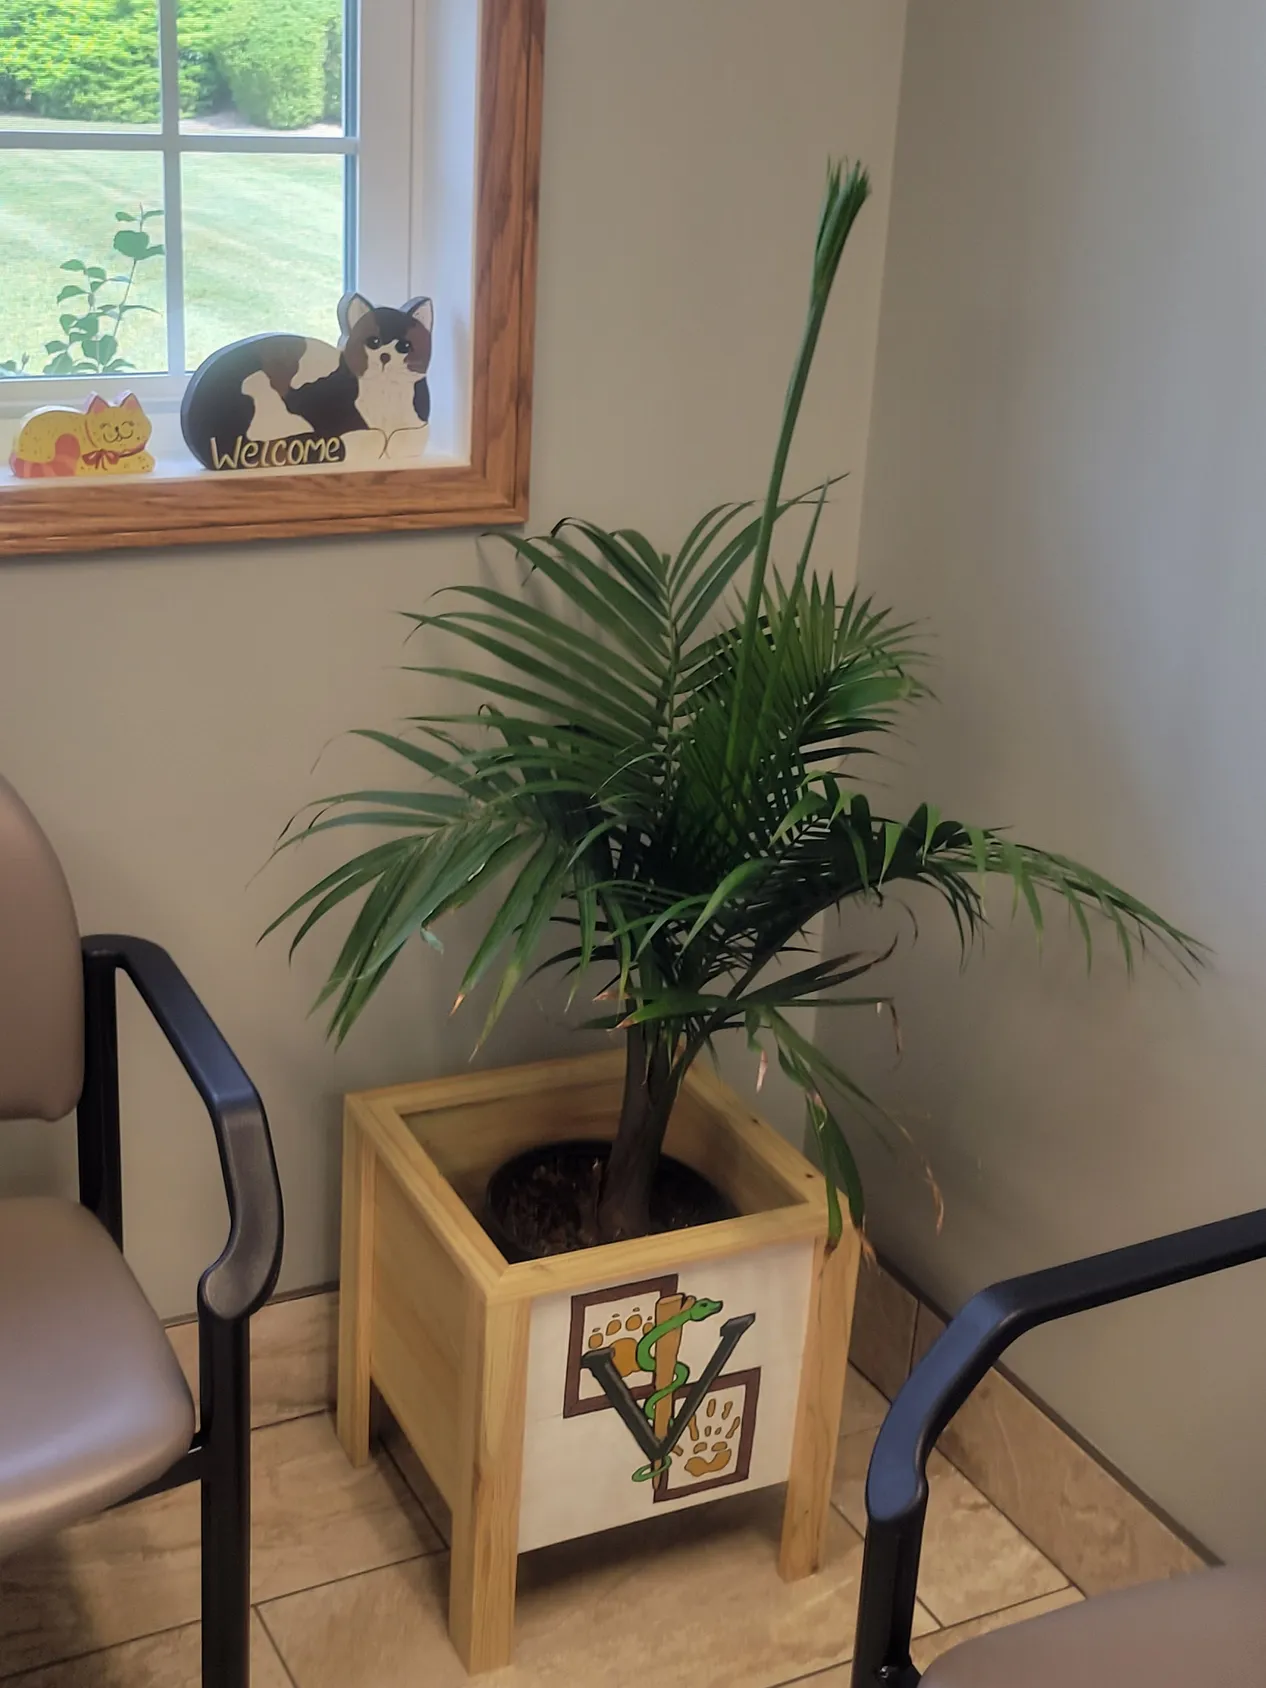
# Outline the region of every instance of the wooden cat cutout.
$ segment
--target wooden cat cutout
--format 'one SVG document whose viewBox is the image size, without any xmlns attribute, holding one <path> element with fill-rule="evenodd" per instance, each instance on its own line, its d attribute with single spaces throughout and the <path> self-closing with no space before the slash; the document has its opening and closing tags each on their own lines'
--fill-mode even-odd
<svg viewBox="0 0 1266 1688">
<path fill-rule="evenodd" d="M 237 342 L 212 354 L 191 378 L 182 407 L 182 431 L 190 451 L 204 467 L 218 471 L 333 465 L 373 467 L 416 463 L 426 450 L 431 405 L 427 374 L 431 358 L 434 311 L 430 298 L 414 298 L 400 308 L 375 306 L 358 293 L 350 293 L 339 304 L 340 343 L 336 345 L 299 335 L 267 334 Z"/>
<path fill-rule="evenodd" d="M 42 408 L 24 418 L 10 457 L 10 468 L 18 478 L 71 477 L 104 474 L 140 474 L 152 472 L 156 461 L 146 449 L 153 427 L 136 396 L 128 392 L 115 403 L 94 394 L 81 409 L 55 405 Z"/>
</svg>

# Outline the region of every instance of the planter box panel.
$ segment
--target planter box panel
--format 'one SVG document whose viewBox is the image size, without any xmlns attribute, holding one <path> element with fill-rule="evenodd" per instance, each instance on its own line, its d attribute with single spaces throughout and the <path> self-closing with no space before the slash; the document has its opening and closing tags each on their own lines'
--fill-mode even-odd
<svg viewBox="0 0 1266 1688">
<path fill-rule="evenodd" d="M 613 1139 L 620 1104 L 621 1082 L 619 1077 L 600 1077 L 553 1093 L 543 1091 L 495 1100 L 485 1100 L 404 1114 L 405 1125 L 474 1214 L 481 1211 L 488 1179 L 498 1167 L 518 1153 L 547 1142 L 586 1138 Z"/>
<path fill-rule="evenodd" d="M 826 1226 L 808 1206 L 800 1208 L 785 1208 L 696 1227 L 688 1230 L 582 1250 L 544 1260 L 535 1260 L 507 1265 L 495 1294 L 495 1299 L 535 1299 L 543 1295 L 589 1289 L 597 1282 L 632 1282 L 682 1264 L 713 1260 L 795 1239 L 818 1237 Z"/>
<path fill-rule="evenodd" d="M 665 1141 L 666 1151 L 701 1173 L 728 1196 L 740 1214 L 749 1217 L 804 1204 L 819 1192 L 817 1180 L 801 1157 L 764 1121 L 740 1114 L 734 1106 L 737 1099 L 730 1093 L 728 1110 L 714 1100 L 705 1084 L 692 1073 L 679 1096 Z M 788 1154 L 790 1165 L 783 1165 L 782 1150 Z"/>
<path fill-rule="evenodd" d="M 378 1168 L 373 1225 L 373 1286 L 370 1363 L 373 1379 L 442 1494 L 452 1503 L 458 1467 L 459 1418 L 453 1408 L 459 1398 L 466 1346 L 480 1339 L 481 1322 L 471 1318 L 469 1285 L 451 1255 L 418 1223 L 416 1209 L 389 1171 Z"/>
<path fill-rule="evenodd" d="M 681 1264 L 633 1283 L 618 1282 L 586 1292 L 542 1297 L 533 1303 L 529 1342 L 522 1489 L 518 1542 L 519 1552 L 711 1500 L 720 1490 L 737 1492 L 784 1482 L 790 1473 L 815 1247 L 807 1240 L 701 1263 Z M 613 1345 L 621 1374 L 640 1403 L 677 1379 L 678 1389 L 661 1400 L 656 1428 L 664 1434 L 692 1379 L 699 1377 L 717 1345 L 719 1327 L 725 1318 L 748 1313 L 756 1316 L 687 1426 L 666 1473 L 650 1479 L 645 1455 L 580 1360 L 586 1349 Z M 688 1320 L 637 1351 L 641 1338 L 682 1307 L 683 1297 L 720 1305 L 704 1319 Z"/>
<path fill-rule="evenodd" d="M 540 1063 L 505 1076 L 520 1082 L 503 1095 L 459 1099 L 448 1087 L 460 1081 L 441 1081 L 435 1098 L 412 1092 L 428 1106 L 400 1111 L 407 1130 L 474 1214 L 481 1213 L 488 1179 L 508 1158 L 543 1143 L 591 1138 L 608 1141 L 614 1137 L 623 1089 L 622 1056 L 601 1055 L 576 1061 Z M 813 1200 L 821 1186 L 800 1155 L 765 1122 L 736 1108 L 736 1098 L 710 1074 L 691 1073 L 679 1097 L 665 1143 L 666 1151 L 710 1179 L 731 1198 L 740 1214 L 749 1216 Z"/>
<path fill-rule="evenodd" d="M 541 1094 L 555 1095 L 598 1079 L 623 1076 L 624 1062 L 623 1049 L 610 1047 L 585 1056 L 546 1059 L 510 1068 L 467 1069 L 454 1075 L 356 1093 L 352 1099 L 361 1105 L 384 1107 L 401 1116 L 433 1112 L 455 1106 L 465 1107 L 482 1102 L 504 1101 Z"/>
</svg>

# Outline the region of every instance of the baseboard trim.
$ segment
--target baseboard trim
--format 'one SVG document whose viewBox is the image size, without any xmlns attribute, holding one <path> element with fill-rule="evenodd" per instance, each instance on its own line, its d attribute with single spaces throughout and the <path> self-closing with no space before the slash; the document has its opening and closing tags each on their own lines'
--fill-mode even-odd
<svg viewBox="0 0 1266 1688">
<path fill-rule="evenodd" d="M 995 1368 L 952 1422 L 938 1444 L 944 1455 L 1084 1593 L 1093 1594 L 1185 1573 L 1216 1562 L 1216 1558 L 1007 1369 Z M 890 1399 L 945 1325 L 946 1316 L 897 1270 L 878 1260 L 866 1263 L 859 1286 L 851 1358 L 858 1370 Z"/>
</svg>

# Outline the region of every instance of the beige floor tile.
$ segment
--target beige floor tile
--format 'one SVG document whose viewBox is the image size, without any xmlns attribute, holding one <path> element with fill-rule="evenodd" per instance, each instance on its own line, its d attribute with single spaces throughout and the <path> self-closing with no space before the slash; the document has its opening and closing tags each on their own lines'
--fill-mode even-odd
<svg viewBox="0 0 1266 1688">
<path fill-rule="evenodd" d="M 194 1624 L 6 1679 L 3 1688 L 202 1688 L 200 1651 L 201 1625 Z M 252 1688 L 290 1688 L 290 1680 L 257 1614 L 252 1616 L 251 1669 Z"/>
<path fill-rule="evenodd" d="M 913 1663 L 921 1671 L 926 1671 L 932 1661 L 961 1643 L 1002 1628 L 1081 1602 L 1084 1598 L 1078 1590 L 1069 1587 L 1055 1593 L 939 1631 L 914 1640 L 911 1650 Z"/>
<path fill-rule="evenodd" d="M 926 1671 L 935 1659 L 955 1646 L 974 1637 L 1082 1601 L 1082 1595 L 1072 1587 L 1056 1593 L 946 1629 L 940 1629 L 914 1638 L 911 1648 L 912 1661 L 920 1672 Z M 846 1665 L 833 1668 L 796 1683 L 793 1688 L 850 1688 L 851 1669 Z"/>
<path fill-rule="evenodd" d="M 329 1291 L 272 1302 L 256 1315 L 251 1326 L 252 1389 L 252 1424 L 257 1427 L 328 1410 L 334 1402 L 337 1329 L 337 1292 Z M 197 1401 L 198 1391 L 198 1330 L 196 1320 L 167 1327 L 169 1339 Z"/>
<path fill-rule="evenodd" d="M 255 1434 L 253 1598 L 260 1600 L 421 1553 L 437 1552 L 443 1544 L 388 1458 L 384 1454 L 360 1470 L 349 1465 L 327 1416 L 303 1418 Z"/>
<path fill-rule="evenodd" d="M 841 1425 L 841 1436 L 878 1428 L 888 1411 L 889 1401 L 854 1366 L 848 1368 Z"/>
<path fill-rule="evenodd" d="M 955 1646 L 974 1637 L 1081 1601 L 1084 1597 L 1072 1587 L 1056 1593 L 946 1629 L 939 1629 L 914 1639 L 911 1647 L 912 1661 L 919 1671 L 926 1671 L 935 1659 Z M 796 1683 L 793 1688 L 849 1688 L 851 1673 L 848 1665 L 833 1668 Z"/>
<path fill-rule="evenodd" d="M 194 1621 L 199 1615 L 199 1529 L 197 1489 L 192 1486 L 126 1507 L 68 1530 L 48 1545 L 0 1564 L 0 1676 Z M 438 1549 L 442 1544 L 386 1454 L 358 1472 L 347 1463 L 327 1417 L 306 1417 L 254 1433 L 253 1442 L 253 1592 L 263 1600 Z"/>
<path fill-rule="evenodd" d="M 1062 1589 L 1068 1579 L 940 1455 L 934 1453 L 928 1467 L 930 1494 L 919 1582 L 919 1596 L 941 1625 L 955 1624 Z M 866 1431 L 841 1439 L 833 1498 L 848 1521 L 862 1533 L 865 1528 L 864 1484 L 875 1432 Z"/>
<path fill-rule="evenodd" d="M 1005 1377 L 991 1371 L 951 1423 L 938 1444 L 948 1457 L 1088 1595 L 1169 1577 L 1201 1568 L 1203 1561 L 1156 1516 Z M 916 1338 L 916 1356 L 924 1353 L 944 1326 L 933 1314 L 922 1308 Z"/>
<path fill-rule="evenodd" d="M 490 1688 L 638 1688 L 769 1688 L 847 1657 L 851 1646 L 861 1552 L 857 1534 L 836 1517 L 827 1565 L 818 1576 L 790 1586 L 779 1581 L 775 1564 L 782 1503 L 781 1490 L 770 1490 L 526 1555 L 520 1563 L 516 1662 L 480 1680 Z M 268 1604 L 262 1616 L 299 1688 L 455 1688 L 467 1681 L 445 1635 L 446 1561 L 434 1556 Z M 929 1615 L 920 1611 L 920 1632 L 933 1627 Z"/>
</svg>

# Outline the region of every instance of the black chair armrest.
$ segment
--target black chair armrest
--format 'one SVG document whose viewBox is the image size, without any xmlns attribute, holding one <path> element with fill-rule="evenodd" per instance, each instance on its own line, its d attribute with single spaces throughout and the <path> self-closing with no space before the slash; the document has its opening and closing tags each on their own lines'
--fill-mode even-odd
<svg viewBox="0 0 1266 1688">
<path fill-rule="evenodd" d="M 918 1680 L 909 1653 L 923 1525 L 928 1495 L 926 1464 L 938 1437 L 978 1383 L 1017 1338 L 1042 1324 L 1266 1257 L 1266 1213 L 1264 1209 L 994 1284 L 969 1300 L 916 1367 L 894 1401 L 876 1441 L 865 1486 L 868 1521 L 853 1677 L 854 1688 L 902 1688 Z"/>
<path fill-rule="evenodd" d="M 199 1299 L 216 1318 L 234 1322 L 250 1316 L 271 1294 L 280 1268 L 283 1240 L 283 1217 L 280 1185 L 267 1120 L 257 1091 L 204 1006 L 169 954 L 155 943 L 131 936 L 107 935 L 83 939 L 88 997 L 88 1045 L 90 1081 L 85 1090 L 109 1090 L 112 1077 L 117 1116 L 117 1054 L 113 1010 L 113 975 L 121 969 L 131 980 L 205 1103 L 215 1133 L 229 1210 L 230 1230 L 224 1250 L 202 1277 Z M 108 984 L 109 1004 L 93 1001 Z"/>
</svg>

